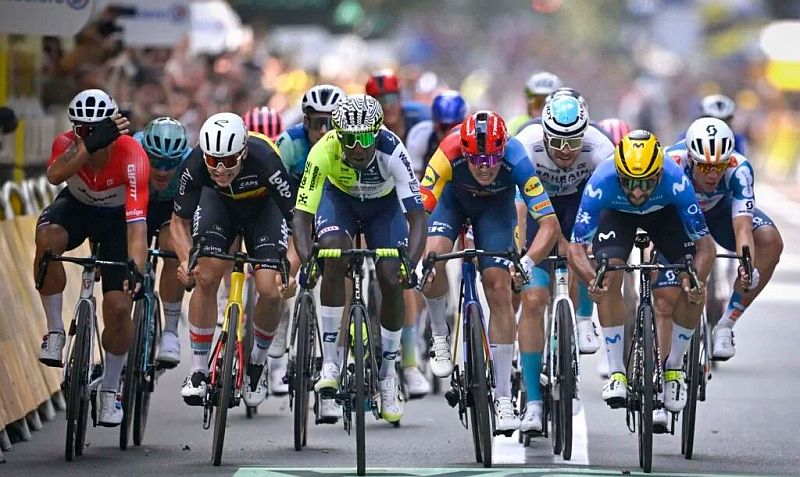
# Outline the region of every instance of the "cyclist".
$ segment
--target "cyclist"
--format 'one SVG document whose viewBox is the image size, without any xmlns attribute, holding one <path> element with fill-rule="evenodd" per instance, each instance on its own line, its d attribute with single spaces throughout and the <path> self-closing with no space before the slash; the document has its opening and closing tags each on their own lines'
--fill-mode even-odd
<svg viewBox="0 0 800 477">
<path fill-rule="evenodd" d="M 382 70 L 370 75 L 365 87 L 366 94 L 378 100 L 383 110 L 384 116 L 384 126 L 399 137 L 401 141 L 405 141 L 408 133 L 415 124 L 430 118 L 430 111 L 428 106 L 420 103 L 409 101 L 402 101 L 402 93 L 399 79 L 395 73 L 390 70 Z"/>
<path fill-rule="evenodd" d="M 449 90 L 441 93 L 434 97 L 431 108 L 432 119 L 419 122 L 409 131 L 406 143 L 414 170 L 420 180 L 421 179 L 429 161 L 442 139 L 456 126 L 464 120 L 467 110 L 467 103 L 458 91 Z"/>
<path fill-rule="evenodd" d="M 589 124 L 588 109 L 573 96 L 561 95 L 555 97 L 544 106 L 540 123 L 526 126 L 516 137 L 524 147 L 551 201 L 560 225 L 559 248 L 565 255 L 584 187 L 593 171 L 614 154 L 614 146 L 602 132 Z M 541 431 L 542 400 L 538 377 L 540 372 L 544 342 L 544 313 L 550 301 L 550 263 L 536 265 L 531 282 L 524 287 L 519 332 L 520 358 L 528 393 L 528 401 L 522 423 L 522 431 Z M 578 346 L 581 353 L 588 354 L 596 352 L 600 346 L 600 340 L 592 321 L 593 304 L 583 284 L 571 279 L 570 283 L 576 305 Z M 525 221 L 525 206 L 522 195 L 517 193 L 518 218 L 522 207 L 521 224 L 526 224 L 526 245 L 530 246 L 539 229 L 535 221 Z"/>
<path fill-rule="evenodd" d="M 509 121 L 508 128 L 509 134 L 513 136 L 517 134 L 521 130 L 523 125 L 540 115 L 544 106 L 546 97 L 561 87 L 562 83 L 559 77 L 552 73 L 545 71 L 541 71 L 533 74 L 527 81 L 524 90 L 527 102 L 527 114 L 521 115 L 514 118 Z"/>
<path fill-rule="evenodd" d="M 616 148 L 614 160 L 601 163 L 591 176 L 584 190 L 573 231 L 568 257 L 573 270 L 587 283 L 594 282 L 595 269 L 585 249 L 591 244 L 595 256 L 608 255 L 611 264 L 624 264 L 630 254 L 637 227 L 646 230 L 655 245 L 671 263 L 681 263 L 685 254 L 694 254 L 699 280 L 704 281 L 709 274 L 715 255 L 714 245 L 694 194 L 694 189 L 684 178 L 683 171 L 672 161 L 664 161 L 662 148 L 654 134 L 643 130 L 635 130 L 628 134 Z M 624 406 L 627 395 L 626 367 L 623 359 L 625 311 L 621 293 L 622 271 L 609 272 L 603 287 L 590 286 L 589 292 L 598 307 L 598 313 L 605 337 L 610 376 L 603 388 L 602 397 L 611 408 Z M 690 337 L 699 321 L 703 303 L 704 287 L 690 288 L 688 277 L 681 276 L 682 292 L 676 300 L 676 320 Z M 688 342 L 677 336 L 677 326 L 673 331 L 671 352 L 667 359 L 667 369 L 682 361 Z M 682 405 L 669 390 L 680 383 L 665 375 L 666 390 L 663 402 L 666 408 L 675 412 Z"/>
<path fill-rule="evenodd" d="M 295 190 L 299 186 L 310 149 L 331 129 L 332 114 L 339 100 L 347 95 L 340 89 L 334 85 L 323 84 L 314 86 L 305 93 L 301 101 L 303 116 L 303 122 L 289 128 L 278 137 L 276 144 L 279 148 L 282 160 L 291 178 Z M 283 314 L 274 340 L 269 351 L 270 357 L 275 359 L 270 360 L 270 388 L 273 393 L 280 392 L 285 388 L 288 393 L 288 383 L 283 383 L 282 377 L 285 373 L 285 369 L 277 370 L 277 364 L 282 364 L 283 359 L 279 360 L 285 353 L 289 318 L 288 312 Z M 319 418 L 321 423 L 335 423 L 341 414 L 341 408 L 334 399 L 320 399 Z"/>
<path fill-rule="evenodd" d="M 452 251 L 455 240 L 467 218 L 471 220 L 476 249 L 507 250 L 514 245 L 515 213 L 514 188 L 521 190 L 530 214 L 541 228 L 527 253 L 529 264 L 543 259 L 555 245 L 558 235 L 558 221 L 547 194 L 541 184 L 522 144 L 516 139 L 508 139 L 505 123 L 499 114 L 489 111 L 479 111 L 469 116 L 460 127 L 445 137 L 429 163 L 422 185 L 425 209 L 430 213 L 427 252 L 446 253 Z M 481 258 L 479 262 L 483 284 L 490 311 L 490 338 L 495 375 L 495 422 L 497 431 L 520 429 L 520 422 L 511 400 L 511 372 L 516 326 L 512 305 L 510 264 L 504 259 Z M 449 328 L 445 316 L 446 300 L 449 288 L 443 263 L 436 265 L 433 282 L 424 291 L 425 301 L 431 322 L 433 352 L 430 364 L 433 375 L 442 378 L 452 374 Z"/>
<path fill-rule="evenodd" d="M 256 107 L 244 114 L 243 118 L 248 131 L 259 133 L 267 137 L 272 141 L 276 141 L 278 137 L 284 130 L 284 126 L 283 121 L 279 113 L 274 109 L 264 106 L 262 107 Z"/>
<path fill-rule="evenodd" d="M 140 145 L 128 134 L 130 125 L 127 118 L 119 114 L 116 103 L 107 93 L 98 89 L 88 89 L 77 94 L 68 105 L 68 117 L 72 125 L 71 130 L 59 134 L 54 140 L 47 170 L 48 181 L 55 186 L 66 181 L 66 186 L 39 217 L 35 236 L 36 250 L 34 262 L 34 274 L 38 271 L 39 261 L 46 250 L 57 255 L 76 248 L 88 238 L 98 243 L 98 259 L 123 262 L 129 257 L 133 258 L 139 271 L 143 270 L 147 255 L 147 223 L 149 166 L 147 156 Z M 102 336 L 102 345 L 105 352 L 105 367 L 98 397 L 98 425 L 111 427 L 119 425 L 123 416 L 119 389 L 121 373 L 133 335 L 131 316 L 132 298 L 124 291 L 125 271 L 117 267 L 100 267 L 102 275 L 104 329 Z M 62 351 L 65 343 L 65 333 L 62 318 L 63 291 L 67 282 L 61 262 L 54 262 L 49 265 L 40 294 L 47 321 L 48 332 L 42 343 L 39 360 L 47 366 L 63 367 Z"/>
<path fill-rule="evenodd" d="M 619 144 L 624 136 L 626 136 L 631 130 L 630 124 L 620 119 L 614 118 L 607 118 L 598 122 L 599 127 L 609 138 L 615 146 Z"/>
<path fill-rule="evenodd" d="M 178 275 L 182 283 L 187 284 L 194 280 L 197 286 L 189 303 L 190 339 L 193 353 L 191 371 L 185 380 L 180 394 L 188 405 L 203 405 L 208 379 L 208 357 L 214 333 L 217 293 L 223 275 L 230 272 L 230 263 L 217 259 L 201 257 L 190 276 L 188 270 L 190 248 L 203 238 L 205 251 L 228 253 L 237 236 L 241 235 L 250 256 L 257 258 L 275 258 L 288 248 L 288 222 L 291 218 L 294 195 L 276 146 L 267 137 L 257 133 L 248 133 L 242 117 L 228 112 L 210 116 L 201 127 L 198 146 L 192 151 L 182 170 L 172 218 L 174 244 L 180 263 Z M 264 370 L 268 350 L 279 321 L 281 298 L 294 292 L 291 283 L 283 285 L 276 267 L 264 266 L 255 268 L 254 276 L 258 298 L 254 310 L 253 332 L 255 340 L 244 379 L 244 400 L 247 405 L 256 406 L 266 398 L 268 384 Z"/>
<path fill-rule="evenodd" d="M 425 216 L 422 209 L 418 182 L 412 171 L 405 146 L 394 133 L 383 127 L 383 113 L 379 102 L 369 95 L 351 95 L 339 101 L 333 113 L 333 130 L 324 135 L 311 149 L 297 196 L 294 228 L 297 250 L 302 263 L 307 263 L 312 253 L 312 225 L 316 215 L 316 236 L 321 247 L 349 249 L 360 224 L 370 248 L 395 247 L 408 240 L 411 264 L 416 264 L 421 256 L 425 240 Z M 381 401 L 381 417 L 390 422 L 397 422 L 402 417 L 403 409 L 396 378 L 395 365 L 399 348 L 404 309 L 402 290 L 398 279 L 399 262 L 386 260 L 376 264 L 382 297 L 380 313 L 382 356 L 379 372 L 379 385 Z M 325 394 L 338 387 L 340 372 L 337 356 L 338 335 L 344 309 L 346 264 L 341 260 L 326 260 L 320 293 L 323 345 L 323 366 L 314 390 Z"/>
<path fill-rule="evenodd" d="M 174 250 L 169 226 L 172 213 L 174 198 L 178 190 L 180 175 L 176 173 L 192 150 L 188 145 L 185 128 L 179 121 L 168 117 L 161 117 L 153 120 L 141 131 L 132 136 L 141 144 L 149 159 L 151 172 L 149 185 L 150 193 L 148 205 L 147 222 L 148 245 L 156 235 L 158 247 L 164 250 Z M 184 290 L 177 276 L 178 261 L 173 259 L 164 259 L 159 288 L 159 293 L 163 306 L 165 322 L 158 349 L 157 361 L 167 368 L 176 367 L 180 360 L 180 342 L 178 336 L 178 325 L 180 320 Z"/>
<path fill-rule="evenodd" d="M 744 156 L 734 151 L 735 135 L 723 121 L 713 118 L 700 118 L 692 123 L 684 140 L 666 149 L 667 155 L 679 164 L 694 187 L 698 202 L 715 241 L 726 249 L 741 253 L 743 245 L 749 246 L 753 254 L 753 276 L 747 276 L 743 268 L 739 267 L 738 274 L 728 306 L 719 322 L 712 331 L 713 357 L 720 360 L 730 359 L 735 353 L 733 328 L 743 313 L 768 283 L 780 258 L 783 248 L 783 241 L 777 228 L 769 216 L 755 206 L 753 168 Z M 672 315 L 673 305 L 670 301 L 678 290 L 673 291 L 673 280 L 662 274 L 658 284 L 669 288 L 659 288 L 654 292 L 656 309 L 659 315 L 668 317 Z M 681 363 L 674 363 L 679 369 Z"/>
</svg>

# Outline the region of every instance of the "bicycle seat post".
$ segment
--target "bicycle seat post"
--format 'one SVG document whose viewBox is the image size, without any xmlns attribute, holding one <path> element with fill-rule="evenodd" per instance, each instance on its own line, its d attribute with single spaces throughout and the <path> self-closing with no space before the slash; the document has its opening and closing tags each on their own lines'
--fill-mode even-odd
<svg viewBox="0 0 800 477">
<path fill-rule="evenodd" d="M 648 233 L 643 231 L 637 231 L 636 235 L 634 239 L 634 246 L 640 250 L 640 263 L 646 263 L 645 254 L 645 250 L 650 244 L 650 239 Z"/>
</svg>

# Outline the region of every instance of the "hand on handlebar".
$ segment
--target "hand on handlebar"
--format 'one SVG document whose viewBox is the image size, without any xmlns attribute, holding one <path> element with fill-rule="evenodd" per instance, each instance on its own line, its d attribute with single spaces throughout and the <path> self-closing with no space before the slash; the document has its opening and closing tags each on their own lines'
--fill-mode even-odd
<svg viewBox="0 0 800 477">
<path fill-rule="evenodd" d="M 588 293 L 590 297 L 595 303 L 599 304 L 603 302 L 608 293 L 608 287 L 593 283 L 590 283 L 588 287 Z"/>
<path fill-rule="evenodd" d="M 745 268 L 741 264 L 738 268 L 738 279 L 740 284 L 743 288 L 745 292 L 749 291 L 757 287 L 760 282 L 760 275 L 758 269 L 754 267 L 752 269 L 752 273 L 749 277 Z"/>
<path fill-rule="evenodd" d="M 682 277 L 682 288 L 687 295 L 689 302 L 693 304 L 702 304 L 704 300 L 705 290 L 704 284 L 701 282 L 699 282 L 697 287 L 691 287 L 690 277 Z"/>
<path fill-rule="evenodd" d="M 145 291 L 143 287 L 144 275 L 139 271 L 137 266 L 133 260 L 129 258 L 129 276 L 123 283 L 123 290 L 130 295 L 133 300 L 138 300 L 144 297 Z"/>
<path fill-rule="evenodd" d="M 193 273 L 188 270 L 189 266 L 188 261 L 182 261 L 177 270 L 177 276 L 182 285 L 186 287 L 193 287 L 195 283 Z"/>
<path fill-rule="evenodd" d="M 290 276 L 288 278 L 288 283 L 285 285 L 280 274 L 275 276 L 275 283 L 278 290 L 279 294 L 282 299 L 286 300 L 295 296 L 297 289 L 297 282 L 294 277 Z"/>
</svg>

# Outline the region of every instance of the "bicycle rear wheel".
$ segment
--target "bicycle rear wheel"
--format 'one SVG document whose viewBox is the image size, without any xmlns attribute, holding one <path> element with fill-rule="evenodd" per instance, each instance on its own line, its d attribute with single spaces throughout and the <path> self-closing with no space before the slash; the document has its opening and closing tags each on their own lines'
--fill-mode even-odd
<svg viewBox="0 0 800 477">
<path fill-rule="evenodd" d="M 313 316 L 313 302 L 310 296 L 304 293 L 299 298 L 300 302 L 297 307 L 296 320 L 296 330 L 293 334 L 296 338 L 296 351 L 294 362 L 292 379 L 293 383 L 294 445 L 295 451 L 300 451 L 306 442 L 306 438 L 309 409 L 309 385 L 312 375 L 314 340 L 315 336 L 311 332 L 311 320 Z"/>
<path fill-rule="evenodd" d="M 704 371 L 700 356 L 700 342 L 703 338 L 701 329 L 702 325 L 702 321 L 698 326 L 692 339 L 687 357 L 686 366 L 687 396 L 687 402 L 682 412 L 681 447 L 681 452 L 687 460 L 692 458 L 695 429 L 696 416 L 698 393 L 700 382 L 703 378 Z"/>
<path fill-rule="evenodd" d="M 134 402 L 133 431 L 133 441 L 135 446 L 140 446 L 145 433 L 149 411 L 150 398 L 156 384 L 156 344 L 160 342 L 161 332 L 161 305 L 159 297 L 155 297 L 152 303 L 153 308 L 151 318 L 146 324 L 147 338 L 144 343 L 149 343 L 149 346 L 145 345 L 142 350 L 142 356 L 145 360 L 143 371 L 139 377 L 136 398 Z"/>
<path fill-rule="evenodd" d="M 85 436 L 85 416 L 88 410 L 84 404 L 85 397 L 88 393 L 85 388 L 88 382 L 89 353 L 91 334 L 91 324 L 92 312 L 90 304 L 85 301 L 81 301 L 78 306 L 77 315 L 77 329 L 71 352 L 69 367 L 66 373 L 67 381 L 67 426 L 65 446 L 65 457 L 66 461 L 72 461 L 74 455 L 81 455 Z"/>
<path fill-rule="evenodd" d="M 563 442 L 561 453 L 564 460 L 570 460 L 572 449 L 572 414 L 573 410 L 572 401 L 575 394 L 575 369 L 573 365 L 573 358 L 576 354 L 576 345 L 574 337 L 573 320 L 571 312 L 567 302 L 562 300 L 557 304 L 558 330 L 558 359 L 559 401 L 558 406 L 559 428 Z"/>
<path fill-rule="evenodd" d="M 653 308 L 644 305 L 640 310 L 643 328 L 641 337 L 643 357 L 641 381 L 638 385 L 639 394 L 639 422 L 638 433 L 640 464 L 641 468 L 647 473 L 651 472 L 652 466 L 653 413 L 654 407 L 654 375 L 655 371 L 654 346 L 654 325 Z"/>
<path fill-rule="evenodd" d="M 367 394 L 365 378 L 365 353 L 363 335 L 365 317 L 363 308 L 359 306 L 355 306 L 352 311 L 351 317 L 354 327 L 354 362 L 355 373 L 354 377 L 355 391 L 356 431 L 357 457 L 357 475 L 365 475 L 366 470 L 365 463 L 366 442 L 365 439 L 365 406 L 367 398 Z"/>
<path fill-rule="evenodd" d="M 493 438 L 491 426 L 491 419 L 492 405 L 489 401 L 490 392 L 488 383 L 487 364 L 487 356 L 484 345 L 482 323 L 478 306 L 474 303 L 467 306 L 467 321 L 470 325 L 470 333 L 468 345 L 469 349 L 469 359 L 467 388 L 472 397 L 472 406 L 470 410 L 470 416 L 473 427 L 473 437 L 476 448 L 476 458 L 480 454 L 478 462 L 482 461 L 484 468 L 492 467 L 492 442 Z"/>
<path fill-rule="evenodd" d="M 224 443 L 227 414 L 233 396 L 234 380 L 234 362 L 236 354 L 236 335 L 239 324 L 240 310 L 236 304 L 229 308 L 228 332 L 219 338 L 223 340 L 223 363 L 217 375 L 217 385 L 215 391 L 217 397 L 216 404 L 216 413 L 214 425 L 212 462 L 214 466 L 220 466 Z"/>
<path fill-rule="evenodd" d="M 121 450 L 126 450 L 128 445 L 131 429 L 132 417 L 142 366 L 144 359 L 142 355 L 143 351 L 143 342 L 145 338 L 145 328 L 146 324 L 145 315 L 146 304 L 141 300 L 135 304 L 134 315 L 134 338 L 132 346 L 128 352 L 125 369 L 122 393 L 122 398 L 123 418 L 120 427 L 119 446 Z"/>
<path fill-rule="evenodd" d="M 245 334 L 243 346 L 245 360 L 249 363 L 249 361 L 254 343 L 253 327 L 254 321 L 254 309 L 257 298 L 254 278 L 251 276 L 245 280 L 245 292 L 244 313 L 243 318 L 245 321 Z M 258 413 L 258 406 L 245 406 L 246 418 L 251 419 Z"/>
</svg>

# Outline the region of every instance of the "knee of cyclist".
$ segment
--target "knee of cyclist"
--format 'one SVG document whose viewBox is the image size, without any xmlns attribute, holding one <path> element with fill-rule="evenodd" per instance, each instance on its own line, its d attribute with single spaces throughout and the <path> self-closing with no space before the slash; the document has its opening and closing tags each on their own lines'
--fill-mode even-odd
<svg viewBox="0 0 800 477">
<path fill-rule="evenodd" d="M 42 254 L 45 250 L 49 250 L 54 253 L 60 253 L 64 251 L 67 245 L 68 237 L 66 230 L 62 227 L 54 224 L 50 224 L 39 228 L 36 230 L 35 239 L 35 244 L 37 249 L 37 253 Z"/>
<path fill-rule="evenodd" d="M 488 285 L 484 281 L 484 290 L 486 294 L 487 301 L 491 304 L 498 303 L 510 303 L 509 299 L 511 294 L 510 287 L 510 282 L 502 280 L 496 280 Z"/>
<path fill-rule="evenodd" d="M 105 298 L 103 308 L 104 316 L 108 316 L 112 320 L 106 320 L 104 327 L 111 328 L 115 326 L 121 327 L 125 320 L 130 321 L 130 315 L 131 309 L 130 302 L 122 297 L 119 297 L 122 299 L 113 299 Z"/>
<path fill-rule="evenodd" d="M 274 280 L 265 280 L 258 283 L 256 287 L 258 293 L 261 299 L 274 300 L 280 300 L 280 295 L 277 287 L 275 284 Z"/>
<path fill-rule="evenodd" d="M 198 266 L 194 272 L 194 276 L 198 288 L 203 289 L 214 289 L 218 288 L 222 277 L 222 273 L 213 267 L 204 267 Z"/>
<path fill-rule="evenodd" d="M 657 315 L 662 316 L 672 316 L 674 309 L 674 305 L 675 301 L 674 297 L 655 294 L 654 297 L 654 308 Z"/>
<path fill-rule="evenodd" d="M 784 248 L 784 244 L 781 235 L 776 231 L 773 233 L 767 234 L 766 238 L 759 243 L 757 249 L 769 250 L 770 265 L 773 266 L 778 263 Z"/>
<path fill-rule="evenodd" d="M 382 289 L 397 288 L 400 282 L 399 279 L 400 268 L 394 264 L 381 264 L 378 268 L 378 277 L 379 283 Z"/>
<path fill-rule="evenodd" d="M 522 294 L 522 300 L 523 308 L 528 311 L 537 315 L 543 314 L 545 309 L 547 305 L 548 300 L 540 294 L 532 291 L 527 291 Z"/>
</svg>

